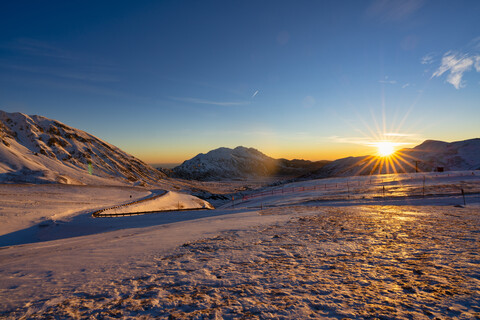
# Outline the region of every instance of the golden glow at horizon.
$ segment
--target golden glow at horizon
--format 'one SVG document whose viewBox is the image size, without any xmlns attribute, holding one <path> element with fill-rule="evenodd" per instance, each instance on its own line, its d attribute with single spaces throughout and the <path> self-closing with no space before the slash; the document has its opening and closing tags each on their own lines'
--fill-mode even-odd
<svg viewBox="0 0 480 320">
<path fill-rule="evenodd" d="M 393 142 L 389 141 L 382 141 L 375 143 L 378 153 L 379 156 L 384 157 L 391 156 L 395 151 L 395 145 Z"/>
</svg>

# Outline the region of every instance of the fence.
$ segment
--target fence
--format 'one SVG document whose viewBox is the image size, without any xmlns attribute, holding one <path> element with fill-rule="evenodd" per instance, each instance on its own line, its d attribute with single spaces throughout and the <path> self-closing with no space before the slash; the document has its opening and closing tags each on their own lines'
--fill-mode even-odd
<svg viewBox="0 0 480 320">
<path fill-rule="evenodd" d="M 448 196 L 466 194 L 476 194 L 480 192 L 480 188 L 471 186 L 467 186 L 460 182 L 455 183 L 431 184 L 438 178 L 456 176 L 467 176 L 467 174 L 450 174 L 430 176 L 415 176 L 400 180 L 392 179 L 382 180 L 373 178 L 356 181 L 350 181 L 343 183 L 326 183 L 308 186 L 282 188 L 245 195 L 241 199 L 244 201 L 261 197 L 315 191 L 339 191 L 335 195 L 347 194 L 349 198 L 354 195 L 366 197 L 369 196 L 384 198 L 392 195 L 408 197 L 422 197 L 434 195 L 437 196 Z M 368 186 L 368 188 L 363 190 L 358 188 Z M 414 179 L 418 183 L 411 183 Z M 403 189 L 401 192 L 396 189 Z M 471 175 L 475 175 L 472 171 Z"/>
<path fill-rule="evenodd" d="M 139 200 L 138 200 L 124 204 L 98 210 L 92 213 L 92 217 L 96 218 L 97 217 L 103 217 L 107 215 L 108 214 L 103 214 L 101 213 L 110 210 L 112 210 L 140 203 L 148 201 L 153 200 L 160 197 L 165 195 L 166 193 L 165 191 L 164 193 L 147 198 Z M 133 215 L 131 214 L 122 214 L 125 215 Z M 122 215 L 120 214 L 112 214 L 115 215 Z"/>
<path fill-rule="evenodd" d="M 324 184 L 320 184 L 312 186 L 292 187 L 279 189 L 275 189 L 268 191 L 246 195 L 242 197 L 243 201 L 260 197 L 275 195 L 295 193 L 311 191 L 327 190 L 347 190 L 347 192 L 350 192 L 350 188 L 368 185 L 372 185 L 372 182 L 359 182 L 355 183 L 346 183 Z"/>
</svg>

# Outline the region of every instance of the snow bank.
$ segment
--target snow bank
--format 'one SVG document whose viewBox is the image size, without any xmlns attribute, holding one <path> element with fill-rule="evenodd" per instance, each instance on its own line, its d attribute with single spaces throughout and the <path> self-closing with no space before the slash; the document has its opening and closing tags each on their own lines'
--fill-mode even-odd
<svg viewBox="0 0 480 320">
<path fill-rule="evenodd" d="M 163 211 L 167 211 L 199 209 L 215 209 L 212 205 L 206 201 L 191 195 L 178 193 L 178 192 L 169 191 L 156 197 L 135 203 L 100 211 L 99 213 L 103 216 L 124 214 L 125 213 L 145 213 Z"/>
</svg>

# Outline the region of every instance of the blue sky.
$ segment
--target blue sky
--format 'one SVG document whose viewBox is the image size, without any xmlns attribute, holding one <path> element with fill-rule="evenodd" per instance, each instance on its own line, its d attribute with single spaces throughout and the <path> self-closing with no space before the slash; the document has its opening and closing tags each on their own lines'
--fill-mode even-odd
<svg viewBox="0 0 480 320">
<path fill-rule="evenodd" d="M 374 140 L 393 139 L 402 146 L 413 146 L 426 139 L 452 141 L 480 137 L 480 1 L 200 1 L 19 1 L 0 3 L 0 110 L 43 115 L 91 133 L 150 163 L 180 162 L 200 153 L 222 146 L 231 147 L 241 145 L 256 148 L 273 157 L 300 158 L 315 160 L 370 154 Z"/>
</svg>

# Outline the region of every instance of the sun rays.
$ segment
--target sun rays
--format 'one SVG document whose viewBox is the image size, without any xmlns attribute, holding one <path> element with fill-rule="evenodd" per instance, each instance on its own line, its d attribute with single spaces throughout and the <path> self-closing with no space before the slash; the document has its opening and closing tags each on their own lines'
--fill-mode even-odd
<svg viewBox="0 0 480 320">
<path fill-rule="evenodd" d="M 344 171 L 351 175 L 364 175 L 387 174 L 405 173 L 418 171 L 416 165 L 419 160 L 415 155 L 417 152 L 413 149 L 408 149 L 422 140 L 417 133 L 410 132 L 406 132 L 402 129 L 408 117 L 408 112 L 398 123 L 394 119 L 390 125 L 387 124 L 385 113 L 383 111 L 380 123 L 376 118 L 377 113 L 372 112 L 372 121 L 368 123 L 359 115 L 359 122 L 363 124 L 364 129 L 353 128 L 355 131 L 360 133 L 363 137 L 349 138 L 345 138 L 343 142 L 358 144 L 370 147 L 371 151 L 369 156 L 360 157 Z"/>
<path fill-rule="evenodd" d="M 389 141 L 381 141 L 376 143 L 378 154 L 379 156 L 386 157 L 392 155 L 395 151 L 395 145 L 393 142 Z"/>
</svg>

